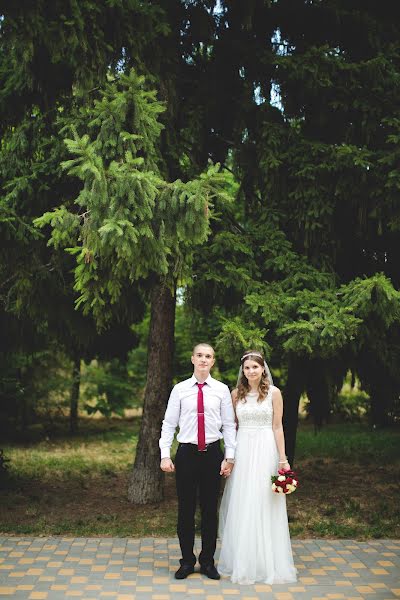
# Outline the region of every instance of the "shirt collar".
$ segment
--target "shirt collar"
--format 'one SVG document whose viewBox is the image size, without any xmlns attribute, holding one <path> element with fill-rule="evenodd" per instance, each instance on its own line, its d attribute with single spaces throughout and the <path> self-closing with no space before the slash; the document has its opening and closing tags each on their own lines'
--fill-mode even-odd
<svg viewBox="0 0 400 600">
<path fill-rule="evenodd" d="M 211 376 L 210 374 L 209 374 L 204 383 L 206 383 L 211 387 L 212 387 L 215 381 Z M 193 373 L 193 375 L 189 380 L 189 386 L 193 386 L 197 384 L 197 380 Z"/>
</svg>

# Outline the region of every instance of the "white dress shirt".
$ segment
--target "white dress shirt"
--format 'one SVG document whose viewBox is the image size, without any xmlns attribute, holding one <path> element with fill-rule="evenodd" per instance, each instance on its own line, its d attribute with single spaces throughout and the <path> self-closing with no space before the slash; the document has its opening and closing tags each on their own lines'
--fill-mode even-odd
<svg viewBox="0 0 400 600">
<path fill-rule="evenodd" d="M 171 392 L 162 426 L 159 444 L 162 458 L 170 457 L 170 450 L 177 425 L 180 431 L 177 436 L 178 442 L 198 444 L 198 436 L 197 396 L 198 392 L 197 380 L 194 375 L 192 377 L 175 385 Z M 205 429 L 206 445 L 223 438 L 225 447 L 225 458 L 234 458 L 236 442 L 236 428 L 234 412 L 229 388 L 224 384 L 208 375 L 203 388 Z"/>
</svg>

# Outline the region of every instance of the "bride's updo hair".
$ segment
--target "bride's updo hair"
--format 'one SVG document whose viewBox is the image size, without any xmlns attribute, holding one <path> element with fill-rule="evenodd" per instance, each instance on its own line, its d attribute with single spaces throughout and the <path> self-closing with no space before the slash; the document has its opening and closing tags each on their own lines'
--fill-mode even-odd
<svg viewBox="0 0 400 600">
<path fill-rule="evenodd" d="M 243 355 L 241 359 L 241 364 L 242 372 L 238 383 L 236 400 L 235 405 L 240 401 L 242 402 L 246 402 L 246 396 L 250 390 L 250 386 L 243 370 L 244 365 L 247 360 L 251 360 L 258 363 L 264 369 L 261 378 L 258 389 L 259 394 L 257 401 L 262 402 L 266 396 L 270 386 L 270 382 L 264 368 L 264 358 L 261 352 L 254 350 L 247 350 Z"/>
</svg>

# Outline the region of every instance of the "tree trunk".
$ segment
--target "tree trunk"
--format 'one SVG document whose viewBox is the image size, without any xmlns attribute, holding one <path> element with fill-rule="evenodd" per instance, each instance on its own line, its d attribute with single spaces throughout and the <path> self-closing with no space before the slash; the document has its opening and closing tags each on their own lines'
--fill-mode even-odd
<svg viewBox="0 0 400 600">
<path fill-rule="evenodd" d="M 316 359 L 311 362 L 310 367 L 310 375 L 308 380 L 306 389 L 308 397 L 310 401 L 310 412 L 313 418 L 315 430 L 318 431 L 322 428 L 323 424 L 328 422 L 329 416 L 331 390 L 330 389 L 325 367 L 324 361 Z"/>
<path fill-rule="evenodd" d="M 76 354 L 73 359 L 73 377 L 71 389 L 70 400 L 70 433 L 75 434 L 78 430 L 78 407 L 80 390 L 81 366 L 81 360 L 80 355 Z"/>
<path fill-rule="evenodd" d="M 380 378 L 377 377 L 372 379 L 369 386 L 370 388 L 371 402 L 370 415 L 369 415 L 371 427 L 385 427 L 389 425 L 389 408 L 392 398 L 390 386 L 384 377 Z"/>
<path fill-rule="evenodd" d="M 296 358 L 289 359 L 287 383 L 284 392 L 284 416 L 283 421 L 285 437 L 285 447 L 290 465 L 293 467 L 294 463 L 298 418 L 299 403 L 301 395 L 304 391 L 306 379 L 305 361 Z"/>
<path fill-rule="evenodd" d="M 29 412 L 28 397 L 26 391 L 30 389 L 29 385 L 32 379 L 27 373 L 27 369 L 23 367 L 17 370 L 18 374 L 18 378 L 20 385 L 20 391 L 25 390 L 19 394 L 19 397 L 17 401 L 17 427 L 22 435 L 23 436 L 26 434 L 28 425 L 29 417 Z"/>
<path fill-rule="evenodd" d="M 158 443 L 162 421 L 171 388 L 173 354 L 174 344 L 175 296 L 164 283 L 158 282 L 152 291 L 150 329 L 148 343 L 148 355 L 147 378 L 141 425 L 135 461 L 128 489 L 128 497 L 131 502 L 137 504 L 145 504 L 162 501 L 163 489 L 164 475 L 159 466 L 160 462 L 160 455 Z"/>
<path fill-rule="evenodd" d="M 19 430 L 23 436 L 27 431 L 28 419 L 28 401 L 25 393 L 20 399 L 18 405 L 18 416 Z"/>
<path fill-rule="evenodd" d="M 389 415 L 390 405 L 394 406 L 396 395 L 398 398 L 398 383 L 394 381 L 391 385 L 389 373 L 387 373 L 384 364 L 380 364 L 376 355 L 365 352 L 359 354 L 357 369 L 363 388 L 367 390 L 370 396 L 370 408 L 368 416 L 369 423 L 373 428 L 380 427 L 386 427 L 389 423 Z"/>
</svg>

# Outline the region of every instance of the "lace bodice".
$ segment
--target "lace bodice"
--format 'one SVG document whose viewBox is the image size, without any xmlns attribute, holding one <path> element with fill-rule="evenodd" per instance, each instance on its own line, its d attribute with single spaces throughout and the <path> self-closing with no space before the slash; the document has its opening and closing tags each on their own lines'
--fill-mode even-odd
<svg viewBox="0 0 400 600">
<path fill-rule="evenodd" d="M 236 412 L 239 424 L 239 428 L 248 427 L 257 427 L 261 426 L 272 427 L 273 416 L 272 393 L 272 386 L 270 386 L 266 398 L 261 402 L 257 402 L 258 394 L 250 392 L 246 397 L 246 402 L 239 401 L 236 406 Z"/>
</svg>

